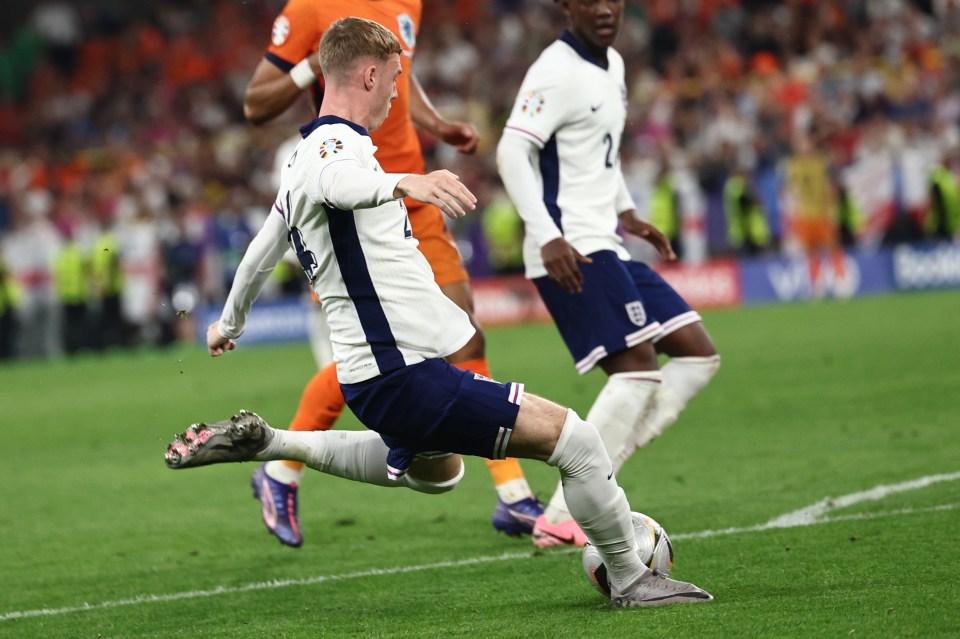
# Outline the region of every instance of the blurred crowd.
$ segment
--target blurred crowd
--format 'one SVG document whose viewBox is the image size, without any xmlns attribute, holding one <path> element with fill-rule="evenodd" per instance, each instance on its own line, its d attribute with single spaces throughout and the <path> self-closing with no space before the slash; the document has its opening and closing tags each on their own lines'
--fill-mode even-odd
<svg viewBox="0 0 960 639">
<path fill-rule="evenodd" d="M 243 91 L 263 52 L 282 0 L 136 1 L 120 3 L 43 0 L 5 8 L 0 49 L 0 358 L 173 342 L 193 335 L 189 315 L 199 304 L 221 302 L 246 245 L 261 225 L 275 194 L 275 150 L 297 127 L 312 117 L 306 101 L 269 126 L 253 127 L 242 119 Z M 960 221 L 960 0 L 640 0 L 627 2 L 627 18 L 617 46 L 626 61 L 629 113 L 621 164 L 639 211 L 669 235 L 682 259 L 695 262 L 716 256 L 835 250 L 842 246 L 867 250 L 885 243 L 956 237 Z M 473 276 L 521 271 L 522 225 L 497 178 L 492 153 L 527 66 L 564 29 L 564 18 L 551 0 L 425 0 L 414 69 L 430 98 L 444 115 L 476 123 L 483 139 L 478 155 L 463 156 L 423 135 L 428 166 L 452 168 L 479 195 L 481 212 L 452 226 Z M 288 264 L 275 277 L 267 294 L 303 292 L 302 277 Z M 639 257 L 650 257 L 642 243 L 626 238 Z"/>
</svg>

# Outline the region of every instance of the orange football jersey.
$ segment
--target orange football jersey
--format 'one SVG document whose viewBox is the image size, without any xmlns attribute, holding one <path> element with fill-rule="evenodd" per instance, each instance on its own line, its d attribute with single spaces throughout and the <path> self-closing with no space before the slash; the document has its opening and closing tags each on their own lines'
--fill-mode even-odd
<svg viewBox="0 0 960 639">
<path fill-rule="evenodd" d="M 317 52 L 322 34 L 327 27 L 338 19 L 351 16 L 366 18 L 382 24 L 397 36 L 403 50 L 401 56 L 402 73 L 397 80 L 398 98 L 393 102 L 387 120 L 370 136 L 378 149 L 376 155 L 384 171 L 394 173 L 424 173 L 425 167 L 421 149 L 410 114 L 410 73 L 421 19 L 422 5 L 420 0 L 289 0 L 274 22 L 270 46 L 265 57 L 279 68 L 286 72 L 306 57 Z M 312 92 L 317 111 L 322 93 L 321 84 L 317 82 Z"/>
</svg>

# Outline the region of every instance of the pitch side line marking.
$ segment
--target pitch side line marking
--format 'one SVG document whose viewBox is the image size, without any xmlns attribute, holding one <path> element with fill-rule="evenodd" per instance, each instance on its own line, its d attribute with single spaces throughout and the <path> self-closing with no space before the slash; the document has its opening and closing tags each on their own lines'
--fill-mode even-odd
<svg viewBox="0 0 960 639">
<path fill-rule="evenodd" d="M 856 513 L 845 515 L 838 515 L 788 524 L 778 523 L 774 525 L 774 521 L 763 524 L 745 527 L 733 527 L 724 529 L 708 530 L 692 533 L 670 534 L 670 540 L 694 539 L 765 531 L 775 529 L 784 529 L 845 521 L 873 519 L 877 518 L 955 510 L 960 509 L 960 503 L 953 503 L 923 508 L 908 508 L 890 511 L 883 511 L 871 513 Z"/>
<path fill-rule="evenodd" d="M 412 573 L 436 569 L 449 568 L 519 559 L 529 559 L 535 556 L 529 552 L 485 556 L 455 561 L 438 562 L 424 565 L 357 571 L 340 575 L 323 575 L 309 578 L 276 580 L 249 583 L 241 586 L 227 587 L 222 586 L 206 590 L 187 591 L 162 595 L 141 595 L 124 599 L 50 609 L 39 609 L 20 611 L 13 611 L 0 615 L 0 622 L 41 617 L 64 615 L 76 612 L 100 610 L 151 603 L 160 603 L 295 586 L 305 586 L 372 576 L 382 576 Z M 919 509 L 910 508 L 872 513 L 860 513 L 817 518 L 811 517 L 789 519 L 790 513 L 757 526 L 702 531 L 695 533 L 682 533 L 670 536 L 674 540 L 701 538 L 755 532 L 779 528 L 788 528 L 844 521 L 917 514 L 960 509 L 960 502 Z M 826 505 L 822 512 L 827 512 L 842 503 L 848 506 L 863 501 L 883 498 L 871 496 L 880 492 L 884 495 L 924 487 L 936 482 L 960 479 L 960 472 L 948 475 L 938 475 L 890 486 L 879 486 L 872 490 L 856 493 L 831 500 L 824 500 L 798 512 L 811 512 L 820 504 Z M 550 552 L 555 555 L 579 552 L 579 547 Z"/>
<path fill-rule="evenodd" d="M 459 567 L 500 561 L 532 558 L 537 556 L 528 552 L 476 557 L 470 559 L 385 569 L 373 569 L 337 575 L 330 575 L 307 578 L 256 582 L 234 587 L 219 587 L 207 590 L 199 590 L 159 595 L 142 595 L 125 599 L 53 609 L 39 609 L 10 612 L 0 616 L 0 622 L 13 620 L 60 615 L 84 611 L 103 610 L 146 603 L 159 603 L 295 586 L 308 586 L 333 581 L 339 581 L 371 576 L 383 576 L 418 572 L 435 569 Z M 842 521 L 859 520 L 960 509 L 960 502 L 919 509 L 905 509 L 872 513 L 860 513 L 830 517 L 804 523 L 796 526 L 817 525 Z M 672 535 L 671 539 L 689 539 L 738 534 L 768 530 L 774 527 L 765 524 L 751 527 L 733 528 Z M 580 548 L 570 548 L 550 552 L 554 555 L 578 553 Z M 788 528 L 782 525 L 775 528 Z"/>
<path fill-rule="evenodd" d="M 790 527 L 813 522 L 824 515 L 833 510 L 845 508 L 866 501 L 876 501 L 896 493 L 924 488 L 939 482 L 960 480 L 960 472 L 955 473 L 932 475 L 909 481 L 888 485 L 880 485 L 865 491 L 853 493 L 835 498 L 829 497 L 803 508 L 783 515 L 772 520 L 768 524 L 771 528 L 782 527 Z"/>
<path fill-rule="evenodd" d="M 163 595 L 142 595 L 125 599 L 51 609 L 39 609 L 11 612 L 0 615 L 0 622 L 21 619 L 60 615 L 84 611 L 103 610 L 146 603 L 158 603 L 296 586 L 308 586 L 333 581 L 339 581 L 371 576 L 382 576 L 411 573 L 444 568 L 452 568 L 500 561 L 532 558 L 536 555 L 527 552 L 478 557 L 456 561 L 439 562 L 430 564 L 382 569 L 373 569 L 337 575 L 325 575 L 308 578 L 275 580 L 251 583 L 234 587 L 218 587 L 211 589 L 180 592 Z M 813 525 L 858 519 L 866 519 L 960 509 L 960 502 L 921 509 L 903 509 L 894 511 L 831 517 L 796 525 Z M 733 528 L 672 535 L 671 539 L 692 539 L 760 531 L 776 528 L 788 528 L 789 526 L 771 526 L 766 524 L 751 527 Z M 580 552 L 579 547 L 550 552 L 554 555 Z"/>
<path fill-rule="evenodd" d="M 933 475 L 896 484 L 877 486 L 871 489 L 834 498 L 829 497 L 805 507 L 777 517 L 763 524 L 746 527 L 740 527 L 717 530 L 709 530 L 693 533 L 670 535 L 671 539 L 686 539 L 710 537 L 720 535 L 762 531 L 780 528 L 790 528 L 834 521 L 866 518 L 857 516 L 840 516 L 828 518 L 823 516 L 831 511 L 848 507 L 866 501 L 876 501 L 896 493 L 924 488 L 939 482 L 960 480 L 960 472 L 945 474 Z M 892 511 L 892 514 L 919 512 L 908 509 L 902 511 Z"/>
</svg>

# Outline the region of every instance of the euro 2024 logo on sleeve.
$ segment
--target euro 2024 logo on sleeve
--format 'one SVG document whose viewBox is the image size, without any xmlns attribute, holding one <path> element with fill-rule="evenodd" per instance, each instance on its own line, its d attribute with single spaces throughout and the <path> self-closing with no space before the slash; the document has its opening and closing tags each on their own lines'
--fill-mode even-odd
<svg viewBox="0 0 960 639">
<path fill-rule="evenodd" d="M 543 95 L 535 92 L 530 92 L 523 99 L 521 107 L 521 112 L 531 117 L 535 117 L 541 113 L 545 102 Z"/>
<path fill-rule="evenodd" d="M 320 146 L 319 152 L 321 159 L 326 159 L 329 155 L 338 153 L 343 148 L 343 144 L 339 139 L 331 138 L 322 142 Z"/>
</svg>

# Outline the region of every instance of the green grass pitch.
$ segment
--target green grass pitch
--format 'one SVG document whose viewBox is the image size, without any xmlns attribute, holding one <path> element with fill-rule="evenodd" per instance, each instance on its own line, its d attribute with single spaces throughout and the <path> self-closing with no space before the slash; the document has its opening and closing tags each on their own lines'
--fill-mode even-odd
<svg viewBox="0 0 960 639">
<path fill-rule="evenodd" d="M 576 551 L 534 552 L 530 542 L 495 535 L 489 523 L 495 497 L 483 461 L 468 459 L 466 478 L 454 492 L 437 497 L 367 486 L 313 473 L 306 477 L 300 497 L 305 544 L 299 551 L 283 547 L 266 532 L 248 484 L 253 463 L 170 472 L 161 461 L 168 440 L 192 421 L 220 419 L 243 407 L 255 410 L 276 426 L 286 425 L 314 365 L 306 345 L 244 348 L 214 360 L 198 347 L 45 363 L 25 362 L 0 366 L 0 637 L 50 638 L 477 637 L 958 637 L 960 624 L 960 292 L 951 291 L 803 305 L 772 306 L 708 313 L 705 320 L 724 358 L 718 377 L 664 436 L 633 456 L 618 477 L 635 508 L 657 517 L 675 540 L 677 577 L 696 582 L 716 595 L 712 604 L 614 612 L 584 578 Z M 524 381 L 528 390 L 563 402 L 585 414 L 604 380 L 600 372 L 578 377 L 552 325 L 488 330 L 489 360 L 498 379 Z M 555 469 L 524 462 L 532 487 L 546 498 L 556 483 Z M 346 416 L 342 427 L 359 428 L 355 418 Z"/>
</svg>

